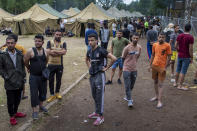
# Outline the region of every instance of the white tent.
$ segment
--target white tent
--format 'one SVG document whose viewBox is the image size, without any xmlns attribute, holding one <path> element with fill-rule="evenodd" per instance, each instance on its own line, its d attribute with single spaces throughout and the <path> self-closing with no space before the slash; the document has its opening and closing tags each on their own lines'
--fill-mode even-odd
<svg viewBox="0 0 197 131">
<path fill-rule="evenodd" d="M 117 19 L 123 17 L 123 14 L 115 7 L 111 7 L 111 8 L 107 10 L 108 14 L 110 14 L 112 16 Z"/>
</svg>

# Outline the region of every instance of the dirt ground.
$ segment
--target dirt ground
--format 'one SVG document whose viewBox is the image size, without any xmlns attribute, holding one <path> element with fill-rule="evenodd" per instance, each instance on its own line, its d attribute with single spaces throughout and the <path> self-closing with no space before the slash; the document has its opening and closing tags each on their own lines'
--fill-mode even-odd
<svg viewBox="0 0 197 131">
<path fill-rule="evenodd" d="M 104 113 L 105 121 L 102 125 L 98 127 L 92 126 L 93 120 L 89 120 L 86 116 L 94 111 L 94 103 L 90 92 L 90 88 L 89 84 L 88 77 L 83 80 L 60 102 L 56 105 L 51 108 L 49 115 L 44 117 L 40 120 L 34 123 L 29 130 L 50 131 L 94 131 L 197 131 L 197 89 L 191 89 L 188 91 L 182 91 L 172 87 L 172 83 L 170 83 L 169 74 L 164 84 L 165 88 L 164 92 L 163 101 L 164 107 L 161 109 L 156 109 L 156 102 L 149 102 L 149 99 L 154 96 L 153 82 L 151 78 L 151 74 L 147 70 L 148 65 L 145 40 L 141 40 L 140 43 L 142 46 L 142 54 L 139 60 L 138 67 L 138 75 L 136 83 L 133 91 L 132 96 L 134 100 L 134 108 L 127 108 L 127 102 L 122 99 L 125 95 L 123 85 L 118 85 L 116 81 L 117 81 L 117 73 L 113 80 L 113 84 L 109 86 L 106 86 L 105 95 Z M 193 77 L 194 67 L 191 65 L 186 79 L 186 85 L 192 86 L 192 81 Z M 109 70 L 106 74 L 109 79 L 110 72 Z"/>
<path fill-rule="evenodd" d="M 69 86 L 74 82 L 86 71 L 87 71 L 87 68 L 85 64 L 85 56 L 86 48 L 84 42 L 84 38 L 69 38 L 65 37 L 67 38 L 62 38 L 62 41 L 66 41 L 67 45 L 67 53 L 64 57 L 64 74 L 63 72 L 61 91 L 68 87 Z M 4 130 L 2 131 L 14 130 L 18 127 L 22 125 L 25 121 L 31 118 L 31 111 L 32 113 L 30 102 L 30 97 L 28 79 L 28 75 L 30 74 L 27 74 L 26 93 L 25 93 L 29 98 L 25 100 L 22 100 L 18 110 L 27 113 L 27 117 L 28 118 L 19 120 L 18 125 L 14 127 L 10 126 L 9 121 L 9 117 L 7 111 L 6 96 L 4 86 L 4 82 L 2 78 L 0 76 L 0 131 Z M 34 46 L 34 36 L 20 36 L 18 42 L 18 43 L 22 45 L 27 49 L 28 49 Z M 6 36 L 0 36 L 1 41 L 0 45 L 1 45 L 5 42 Z M 48 40 L 52 40 L 52 38 L 50 37 L 46 37 L 45 40 L 44 47 L 46 47 L 46 44 Z M 48 90 L 48 97 L 49 95 L 49 88 Z"/>
</svg>

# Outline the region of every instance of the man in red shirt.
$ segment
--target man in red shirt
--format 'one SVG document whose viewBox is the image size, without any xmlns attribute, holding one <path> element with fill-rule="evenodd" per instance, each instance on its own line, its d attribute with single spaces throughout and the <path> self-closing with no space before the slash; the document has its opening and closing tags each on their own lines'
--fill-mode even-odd
<svg viewBox="0 0 197 131">
<path fill-rule="evenodd" d="M 185 31 L 182 35 L 181 33 L 177 38 L 177 41 L 175 45 L 175 46 L 177 49 L 178 53 L 178 57 L 176 73 L 176 77 L 174 85 L 174 87 L 176 87 L 179 79 L 179 75 L 180 77 L 180 85 L 176 88 L 184 90 L 188 90 L 189 89 L 183 86 L 184 79 L 188 69 L 190 63 L 192 63 L 193 59 L 193 46 L 194 40 L 193 36 L 189 33 L 191 29 L 191 25 L 190 24 L 186 24 L 185 27 Z"/>
</svg>

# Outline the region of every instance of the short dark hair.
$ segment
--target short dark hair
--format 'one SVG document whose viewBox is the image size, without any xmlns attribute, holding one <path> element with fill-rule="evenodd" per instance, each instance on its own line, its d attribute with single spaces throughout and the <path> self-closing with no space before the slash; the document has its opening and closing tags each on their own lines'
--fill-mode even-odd
<svg viewBox="0 0 197 131">
<path fill-rule="evenodd" d="M 178 27 L 180 25 L 177 24 L 173 26 L 175 27 L 174 28 Z"/>
<path fill-rule="evenodd" d="M 56 29 L 55 32 L 61 32 L 61 30 L 60 29 Z"/>
<path fill-rule="evenodd" d="M 97 40 L 98 40 L 98 35 L 97 35 L 93 33 L 91 34 L 90 35 L 89 33 L 88 38 L 93 37 Z"/>
<path fill-rule="evenodd" d="M 163 35 L 165 36 L 167 35 L 163 32 L 160 32 L 159 35 Z"/>
<path fill-rule="evenodd" d="M 14 34 L 9 34 L 7 38 L 12 39 L 16 40 L 14 41 L 17 42 L 18 40 L 18 35 Z M 6 38 L 6 40 L 7 40 L 7 39 Z"/>
<path fill-rule="evenodd" d="M 123 33 L 123 31 L 124 30 L 120 29 L 116 31 L 119 32 Z"/>
<path fill-rule="evenodd" d="M 42 39 L 40 40 L 44 41 L 44 39 L 43 35 L 39 34 L 37 34 L 36 36 L 35 34 L 35 39 Z"/>
<path fill-rule="evenodd" d="M 141 36 L 137 33 L 135 33 L 131 36 L 139 36 L 137 37 Z"/>
<path fill-rule="evenodd" d="M 188 32 L 191 30 L 191 23 L 190 25 L 189 23 L 185 25 L 185 31 Z"/>
</svg>

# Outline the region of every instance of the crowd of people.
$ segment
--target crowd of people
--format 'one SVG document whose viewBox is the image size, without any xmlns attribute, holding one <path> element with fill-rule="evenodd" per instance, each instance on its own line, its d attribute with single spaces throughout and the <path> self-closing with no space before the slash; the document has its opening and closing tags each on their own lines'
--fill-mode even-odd
<svg viewBox="0 0 197 131">
<path fill-rule="evenodd" d="M 142 47 L 138 43 L 139 39 L 145 35 L 147 40 L 147 53 L 150 66 L 148 70 L 152 72 L 152 78 L 154 82 L 155 96 L 149 100 L 152 101 L 157 101 L 156 109 L 161 109 L 163 106 L 162 98 L 164 87 L 163 83 L 166 78 L 166 71 L 169 66 L 171 66 L 171 82 L 174 82 L 173 86 L 185 91 L 189 89 L 183 85 L 185 76 L 187 72 L 189 65 L 193 60 L 193 49 L 194 37 L 190 34 L 191 28 L 191 24 L 185 24 L 184 31 L 180 29 L 179 25 L 175 25 L 171 23 L 163 30 L 162 29 L 159 20 L 146 20 L 143 22 L 142 20 L 137 22 L 136 21 L 124 22 L 120 25 L 118 25 L 115 23 L 112 24 L 112 30 L 113 38 L 108 53 L 107 48 L 109 40 L 109 33 L 106 22 L 101 23 L 101 28 L 99 36 L 93 27 L 90 32 L 86 32 L 87 54 L 86 59 L 86 63 L 89 69 L 90 75 L 90 84 L 92 91 L 92 95 L 95 102 L 95 111 L 87 117 L 92 118 L 96 118 L 94 125 L 99 125 L 104 122 L 103 112 L 104 90 L 105 84 L 109 85 L 113 84 L 112 80 L 114 76 L 116 68 L 119 67 L 119 70 L 117 83 L 122 84 L 121 80 L 121 76 L 123 72 L 123 75 L 125 91 L 125 95 L 124 100 L 128 101 L 128 106 L 132 108 L 133 104 L 132 91 L 134 87 L 137 76 L 137 66 L 138 60 L 140 56 Z M 111 74 L 109 80 L 105 82 L 105 77 L 104 73 L 107 69 L 111 68 Z M 177 64 L 176 73 L 175 75 L 174 67 L 177 59 Z M 101 42 L 101 47 L 99 47 L 98 37 L 100 38 Z M 107 58 L 111 59 L 110 63 L 107 64 Z M 194 79 L 194 83 L 197 83 L 197 79 Z M 102 41 L 105 36 L 105 42 Z M 179 75 L 180 77 L 180 83 L 179 80 Z"/>
<path fill-rule="evenodd" d="M 117 66 L 119 70 L 117 82 L 120 86 L 122 83 L 121 78 L 123 73 L 124 86 L 125 88 L 125 95 L 124 100 L 128 101 L 128 107 L 133 107 L 133 100 L 132 93 L 137 77 L 137 64 L 141 54 L 142 46 L 138 43 L 140 38 L 146 36 L 147 40 L 147 54 L 150 65 L 148 70 L 152 72 L 152 78 L 154 82 L 155 96 L 149 100 L 158 102 L 156 108 L 160 109 L 163 107 L 162 96 L 164 88 L 163 84 L 166 77 L 166 70 L 171 64 L 171 82 L 174 82 L 173 86 L 179 89 L 185 90 L 189 89 L 183 85 L 185 76 L 189 66 L 193 59 L 193 47 L 194 39 L 190 32 L 191 28 L 191 24 L 186 24 L 184 28 L 184 32 L 180 31 L 179 25 L 169 24 L 167 28 L 162 31 L 159 20 L 136 20 L 113 23 L 112 28 L 113 37 L 109 51 L 107 50 L 110 38 L 110 31 L 108 27 L 108 21 L 102 21 L 100 29 L 98 33 L 96 32 L 94 23 L 88 23 L 85 33 L 85 45 L 87 46 L 86 61 L 90 76 L 90 84 L 92 96 L 95 103 L 95 112 L 92 113 L 87 117 L 96 119 L 93 124 L 97 126 L 104 122 L 104 118 L 103 114 L 104 110 L 104 97 L 105 85 L 113 85 L 113 79 Z M 26 75 L 25 67 L 30 75 L 29 80 L 31 99 L 31 104 L 33 112 L 31 117 L 35 120 L 38 119 L 39 110 L 47 114 L 48 110 L 44 107 L 43 103 L 46 99 L 47 85 L 47 80 L 49 80 L 50 97 L 46 101 L 51 102 L 56 99 L 63 99 L 60 94 L 61 80 L 63 72 L 63 57 L 67 51 L 67 43 L 61 40 L 62 34 L 62 29 L 54 31 L 54 39 L 47 42 L 46 50 L 43 46 L 44 38 L 40 33 L 34 37 L 35 46 L 26 51 L 22 46 L 17 43 L 18 37 L 13 34 L 8 35 L 6 42 L 1 48 L 0 59 L 0 74 L 3 78 L 5 82 L 4 86 L 5 86 L 7 97 L 8 112 L 10 116 L 10 124 L 15 125 L 17 124 L 16 117 L 26 117 L 25 113 L 18 112 L 18 108 L 21 98 L 21 92 L 25 92 L 24 87 Z M 110 79 L 106 81 L 105 71 L 111 69 Z M 174 67 L 177 59 L 177 62 L 176 75 Z M 197 84 L 197 78 L 193 81 Z M 54 83 L 56 83 L 56 87 L 54 91 Z M 56 75 L 56 82 L 53 81 Z"/>
</svg>

